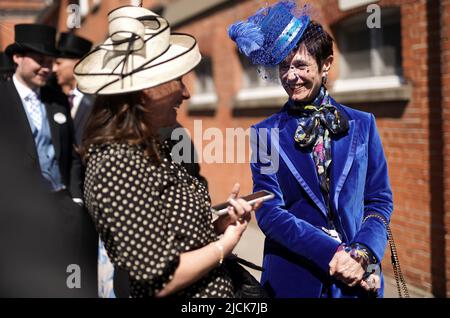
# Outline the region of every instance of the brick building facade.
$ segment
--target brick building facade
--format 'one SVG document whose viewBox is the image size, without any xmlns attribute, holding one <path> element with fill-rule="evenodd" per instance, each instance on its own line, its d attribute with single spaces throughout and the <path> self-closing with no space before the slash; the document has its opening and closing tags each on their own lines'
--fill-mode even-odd
<svg viewBox="0 0 450 318">
<path fill-rule="evenodd" d="M 374 1 L 318 0 L 311 2 L 311 13 L 337 40 L 329 87 L 337 101 L 375 114 L 388 162 L 395 207 L 392 226 L 403 270 L 409 284 L 438 297 L 450 297 L 450 125 L 446 120 L 450 118 L 450 0 L 384 0 Z M 255 0 L 239 1 L 195 0 L 162 1 L 144 0 L 144 6 L 163 14 L 169 20 L 176 31 L 195 35 L 205 60 L 199 71 L 186 75 L 186 82 L 192 94 L 192 101 L 184 104 L 179 117 L 181 122 L 190 132 L 200 154 L 209 151 L 214 134 L 198 136 L 193 120 L 201 120 L 202 129 L 215 128 L 225 136 L 228 128 L 247 128 L 276 111 L 287 97 L 269 81 L 263 82 L 252 74 L 256 70 L 241 60 L 234 44 L 227 36 L 227 26 L 252 14 L 263 2 Z M 201 163 L 202 173 L 208 179 L 213 202 L 224 201 L 235 180 L 241 182 L 243 194 L 251 191 L 251 175 L 247 159 L 245 163 Z M 99 43 L 107 36 L 107 14 L 112 8 L 140 1 L 113 0 L 101 1 L 81 1 L 85 15 L 75 32 Z M 31 1 L 38 11 L 34 18 L 56 26 L 62 31 L 67 30 L 67 4 L 79 2 L 65 0 L 48 5 L 45 1 Z M 22 1 L 2 1 L 0 19 L 1 26 L 0 45 L 3 49 L 12 39 L 9 29 L 17 21 L 31 21 L 30 16 L 4 19 L 7 6 L 17 6 Z M 375 3 L 380 10 L 381 31 L 367 29 L 366 22 L 374 11 L 368 11 L 368 5 Z M 387 249 L 384 266 L 387 275 L 391 275 L 390 254 Z"/>
</svg>

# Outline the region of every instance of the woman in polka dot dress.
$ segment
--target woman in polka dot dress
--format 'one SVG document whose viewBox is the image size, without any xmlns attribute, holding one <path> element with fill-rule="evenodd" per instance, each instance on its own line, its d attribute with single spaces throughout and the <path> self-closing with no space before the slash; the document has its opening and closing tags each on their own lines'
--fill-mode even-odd
<svg viewBox="0 0 450 318">
<path fill-rule="evenodd" d="M 171 35 L 166 20 L 150 11 L 140 7 L 123 7 L 109 13 L 110 33 L 123 36 L 122 43 L 113 36 L 81 61 L 75 69 L 80 90 L 99 95 L 94 106 L 86 129 L 81 153 L 87 165 L 85 184 L 85 202 L 96 225 L 111 260 L 115 267 L 127 272 L 130 280 L 130 292 L 132 297 L 233 297 L 234 290 L 232 282 L 222 261 L 236 246 L 247 226 L 251 213 L 259 207 L 260 202 L 253 207 L 238 197 L 239 185 L 235 185 L 231 192 L 229 213 L 212 222 L 210 199 L 206 188 L 180 165 L 172 160 L 168 144 L 158 142 L 157 129 L 176 125 L 177 110 L 183 101 L 190 97 L 181 77 L 198 64 L 201 58 L 195 39 L 187 35 Z M 112 68 L 111 83 L 97 77 L 108 66 Z M 147 56 L 142 60 L 142 45 L 146 45 Z M 122 50 L 121 45 L 125 42 L 130 50 Z M 162 64 L 167 72 L 157 71 Z M 114 75 L 117 71 L 122 72 L 118 80 Z M 156 58 L 159 62 L 153 67 L 151 62 Z M 101 49 L 112 43 L 109 48 Z"/>
</svg>

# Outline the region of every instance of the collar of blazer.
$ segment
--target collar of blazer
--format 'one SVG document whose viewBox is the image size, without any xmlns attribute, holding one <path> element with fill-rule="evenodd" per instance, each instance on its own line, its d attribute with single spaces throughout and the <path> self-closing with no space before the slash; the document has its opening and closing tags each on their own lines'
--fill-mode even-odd
<svg viewBox="0 0 450 318">
<path fill-rule="evenodd" d="M 281 157 L 291 172 L 305 191 L 320 210 L 326 218 L 327 210 L 320 188 L 316 168 L 310 152 L 299 147 L 294 140 L 294 134 L 297 128 L 297 119 L 288 114 L 286 104 L 280 114 L 278 125 L 280 127 L 279 137 L 280 141 L 278 150 Z M 337 103 L 334 99 L 330 98 L 331 103 L 348 116 L 349 120 L 349 130 L 346 134 L 332 140 L 332 155 L 333 161 L 331 175 L 330 193 L 334 207 L 337 211 L 338 207 L 338 198 L 347 177 L 355 156 L 357 143 L 358 129 L 355 120 L 353 120 L 341 105 Z"/>
<path fill-rule="evenodd" d="M 95 98 L 91 95 L 84 94 L 84 95 L 80 102 L 74 118 L 73 119 L 75 130 L 76 130 L 85 124 L 87 117 L 94 102 Z"/>
</svg>

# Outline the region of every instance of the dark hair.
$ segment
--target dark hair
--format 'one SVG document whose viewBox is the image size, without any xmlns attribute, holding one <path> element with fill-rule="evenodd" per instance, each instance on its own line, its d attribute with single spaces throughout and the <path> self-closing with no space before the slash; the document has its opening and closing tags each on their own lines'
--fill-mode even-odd
<svg viewBox="0 0 450 318">
<path fill-rule="evenodd" d="M 296 52 L 304 44 L 308 52 L 308 53 L 314 57 L 321 71 L 323 63 L 330 55 L 333 55 L 333 39 L 329 33 L 325 31 L 321 24 L 313 20 L 309 24 L 293 51 Z"/>
<path fill-rule="evenodd" d="M 116 95 L 101 95 L 96 98 L 91 113 L 87 122 L 81 146 L 78 150 L 84 162 L 87 160 L 88 150 L 90 145 L 96 145 L 108 143 L 126 143 L 143 147 L 145 155 L 159 162 L 160 158 L 157 151 L 158 138 L 153 132 L 150 122 L 150 115 L 148 110 L 142 104 L 141 92 L 133 92 Z"/>
</svg>

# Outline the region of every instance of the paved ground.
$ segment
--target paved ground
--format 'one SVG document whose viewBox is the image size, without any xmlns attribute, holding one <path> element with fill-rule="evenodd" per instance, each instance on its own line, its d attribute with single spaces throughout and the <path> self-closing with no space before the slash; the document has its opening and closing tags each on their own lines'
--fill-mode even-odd
<svg viewBox="0 0 450 318">
<path fill-rule="evenodd" d="M 241 257 L 254 263 L 258 265 L 262 265 L 263 248 L 264 236 L 256 224 L 252 222 L 247 230 L 244 234 L 238 246 L 236 247 L 235 252 L 237 254 Z M 385 298 L 397 298 L 397 291 L 394 280 L 388 277 L 385 280 Z M 411 297 L 417 298 L 432 297 L 425 292 L 418 289 L 415 289 L 409 286 L 409 292 Z M 260 272 L 249 269 L 250 272 L 258 279 L 260 279 Z"/>
</svg>

